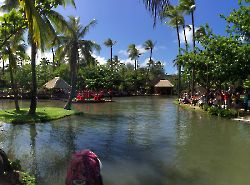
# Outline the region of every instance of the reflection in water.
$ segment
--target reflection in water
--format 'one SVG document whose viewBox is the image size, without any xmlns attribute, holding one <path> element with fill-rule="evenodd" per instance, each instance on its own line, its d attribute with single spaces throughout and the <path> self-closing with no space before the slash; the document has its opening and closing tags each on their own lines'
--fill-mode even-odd
<svg viewBox="0 0 250 185">
<path fill-rule="evenodd" d="M 250 160 L 249 156 L 250 150 L 250 126 L 235 122 L 205 115 L 196 112 L 184 110 L 172 103 L 173 99 L 169 99 L 165 97 L 134 97 L 130 98 L 117 98 L 116 102 L 100 104 L 76 104 L 75 109 L 84 111 L 84 115 L 71 117 L 47 123 L 32 125 L 20 125 L 2 124 L 0 128 L 1 132 L 0 137 L 0 148 L 4 148 L 12 159 L 20 159 L 24 169 L 37 176 L 37 185 L 60 185 L 64 184 L 66 172 L 71 155 L 74 151 L 89 148 L 99 155 L 103 163 L 103 176 L 105 185 L 212 185 L 246 185 L 249 181 L 248 175 Z M 5 108 L 13 106 L 10 102 L 4 102 L 1 106 Z M 57 105 L 61 106 L 64 102 L 52 102 L 53 106 Z M 49 105 L 48 101 L 39 104 L 40 106 Z M 25 106 L 26 102 L 20 102 Z"/>
</svg>

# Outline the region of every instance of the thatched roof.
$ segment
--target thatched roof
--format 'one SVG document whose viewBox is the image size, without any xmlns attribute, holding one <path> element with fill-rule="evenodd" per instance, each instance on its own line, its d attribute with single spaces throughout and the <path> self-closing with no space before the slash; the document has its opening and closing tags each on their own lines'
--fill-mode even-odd
<svg viewBox="0 0 250 185">
<path fill-rule="evenodd" d="M 173 83 L 172 85 L 170 81 L 166 80 L 161 80 L 154 86 L 157 87 L 174 87 L 174 86 Z"/>
<path fill-rule="evenodd" d="M 71 86 L 61 78 L 59 77 L 55 77 L 55 78 L 47 82 L 44 86 L 45 88 L 50 89 L 67 89 L 67 90 L 71 88 Z"/>
</svg>

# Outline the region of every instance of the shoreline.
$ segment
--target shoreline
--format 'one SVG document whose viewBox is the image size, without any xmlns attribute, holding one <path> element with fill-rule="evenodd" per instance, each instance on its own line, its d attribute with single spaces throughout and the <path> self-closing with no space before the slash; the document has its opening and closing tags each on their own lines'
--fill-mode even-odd
<svg viewBox="0 0 250 185">
<path fill-rule="evenodd" d="M 84 113 L 72 110 L 66 110 L 62 108 L 52 107 L 38 107 L 36 113 L 36 115 L 28 115 L 28 112 L 29 108 L 23 108 L 19 111 L 18 112 L 14 109 L 10 109 L 0 110 L 0 122 L 16 124 L 27 124 L 42 123 L 60 119 L 70 116 L 75 115 L 81 115 Z"/>
<path fill-rule="evenodd" d="M 243 122 L 249 124 L 250 124 L 250 114 L 249 109 L 247 113 L 245 113 L 243 109 L 236 110 L 238 111 L 238 116 L 234 118 L 227 118 L 235 121 Z M 195 106 L 190 104 L 183 104 L 177 101 L 173 102 L 177 105 L 178 105 L 183 108 L 190 110 L 199 111 L 201 111 L 205 113 L 209 114 L 209 113 L 200 107 L 199 106 Z M 245 114 L 244 116 L 239 116 L 240 113 Z"/>
</svg>

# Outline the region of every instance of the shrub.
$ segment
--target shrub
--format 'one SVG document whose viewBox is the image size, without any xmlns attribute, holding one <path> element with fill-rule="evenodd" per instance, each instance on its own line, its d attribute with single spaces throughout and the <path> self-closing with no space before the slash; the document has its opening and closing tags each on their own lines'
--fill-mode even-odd
<svg viewBox="0 0 250 185">
<path fill-rule="evenodd" d="M 216 107 L 211 107 L 207 108 L 208 113 L 212 115 L 215 115 L 227 118 L 230 118 L 237 117 L 237 110 L 233 109 L 223 109 Z"/>
</svg>

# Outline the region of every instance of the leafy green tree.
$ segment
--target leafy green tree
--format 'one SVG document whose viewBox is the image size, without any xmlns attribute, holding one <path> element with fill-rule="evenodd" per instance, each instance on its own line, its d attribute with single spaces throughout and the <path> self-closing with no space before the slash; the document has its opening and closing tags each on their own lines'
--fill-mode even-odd
<svg viewBox="0 0 250 185">
<path fill-rule="evenodd" d="M 53 62 L 49 61 L 49 59 L 45 58 L 41 58 L 41 60 L 38 66 L 37 67 L 38 86 L 39 87 L 41 87 L 50 80 L 55 77 L 53 74 Z"/>
<path fill-rule="evenodd" d="M 14 99 L 16 111 L 19 111 L 20 109 L 18 101 L 18 90 L 16 81 L 15 76 L 17 65 L 18 57 L 25 58 L 25 48 L 26 48 L 22 37 L 22 33 L 15 35 L 5 42 L 5 47 L 2 48 L 2 59 L 4 60 L 8 60 L 9 62 L 9 68 L 11 85 L 14 97 Z M 11 34 L 11 32 L 15 32 L 15 29 L 18 23 L 18 19 L 20 19 L 21 15 L 15 10 L 13 10 L 9 12 L 11 13 L 6 14 L 5 13 L 3 17 L 1 17 L 3 23 L 2 24 L 2 28 L 1 32 L 4 32 L 4 35 Z"/>
<path fill-rule="evenodd" d="M 231 36 L 235 36 L 238 39 L 244 40 L 244 41 L 249 43 L 250 39 L 250 15 L 249 17 L 250 11 L 250 6 L 243 6 L 243 5 L 237 10 L 233 10 L 228 17 L 221 15 L 227 22 L 228 23 L 227 30 L 231 35 Z M 249 4 L 249 1 L 248 2 Z"/>
<path fill-rule="evenodd" d="M 65 31 L 62 36 L 59 37 L 61 45 L 60 45 L 57 50 L 57 54 L 61 57 L 59 58 L 62 59 L 66 56 L 70 57 L 69 58 L 70 69 L 71 79 L 71 89 L 69 97 L 67 102 L 64 108 L 68 110 L 71 109 L 72 100 L 75 96 L 76 92 L 77 78 L 77 65 L 79 61 L 79 55 L 86 56 L 91 55 L 91 53 L 95 48 L 98 52 L 100 50 L 100 46 L 94 42 L 89 40 L 85 40 L 83 39 L 86 35 L 90 29 L 90 28 L 95 26 L 96 24 L 96 20 L 92 20 L 87 26 L 83 27 L 81 26 L 80 22 L 80 18 L 76 18 L 70 15 L 69 20 L 67 25 L 68 29 L 68 30 Z"/>
</svg>

